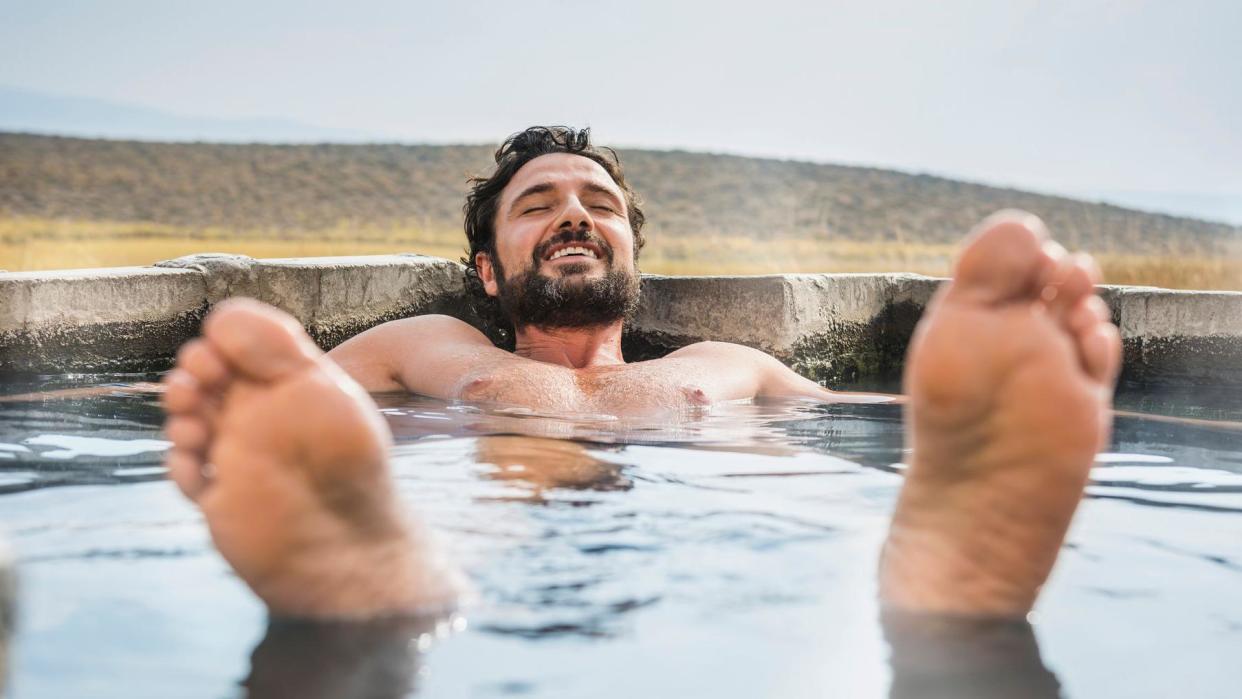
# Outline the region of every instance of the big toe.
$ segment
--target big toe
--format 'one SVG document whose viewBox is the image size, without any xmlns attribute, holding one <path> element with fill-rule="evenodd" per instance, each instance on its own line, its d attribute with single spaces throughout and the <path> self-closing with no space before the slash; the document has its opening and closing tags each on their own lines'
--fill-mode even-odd
<svg viewBox="0 0 1242 699">
<path fill-rule="evenodd" d="M 1040 219 L 1032 214 L 1015 210 L 1006 210 L 992 215 L 979 224 L 968 237 L 955 265 L 954 279 L 950 295 L 974 302 L 988 304 L 1001 303 L 1036 294 L 1056 263 L 1053 255 L 1048 252 L 1049 238 L 1046 228 Z"/>
<path fill-rule="evenodd" d="M 296 320 L 288 314 L 273 307 L 251 299 L 237 298 L 220 302 L 204 321 L 203 334 L 237 372 L 253 380 L 266 381 L 276 380 L 311 363 L 322 354 Z"/>
</svg>

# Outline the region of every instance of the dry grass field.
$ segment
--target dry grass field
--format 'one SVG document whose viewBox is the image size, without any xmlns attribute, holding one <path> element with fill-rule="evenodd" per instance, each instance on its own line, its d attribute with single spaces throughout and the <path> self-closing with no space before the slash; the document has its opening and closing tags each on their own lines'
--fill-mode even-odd
<svg viewBox="0 0 1242 699">
<path fill-rule="evenodd" d="M 491 170 L 491 147 L 382 144 L 285 145 L 133 142 L 0 133 L 0 269 L 23 270 L 139 265 L 198 252 L 228 252 L 267 257 L 417 252 L 456 259 L 464 252 L 461 209 L 469 176 Z M 978 219 L 1000 208 L 1018 207 L 1039 214 L 1066 246 L 1095 253 L 1109 282 L 1198 289 L 1242 289 L 1242 227 L 1164 215 L 926 175 L 873 168 L 673 151 L 626 150 L 621 153 L 628 179 L 645 200 L 648 245 L 640 263 L 645 272 L 669 274 L 733 274 L 906 271 L 934 275 L 947 275 L 955 244 Z"/>
<path fill-rule="evenodd" d="M 413 252 L 457 259 L 462 255 L 464 235 L 457 231 L 377 228 L 346 228 L 294 233 L 282 230 L 228 230 L 221 228 L 192 228 L 165 224 L 54 220 L 21 217 L 0 219 L 0 269 L 15 271 L 145 265 L 186 255 L 204 252 L 236 253 L 262 258 L 344 255 L 374 255 L 401 252 Z"/>
<path fill-rule="evenodd" d="M 198 252 L 227 252 L 263 258 L 344 255 L 371 255 L 411 252 L 457 259 L 464 253 L 464 235 L 457 229 L 407 226 L 344 226 L 316 231 L 254 230 L 233 231 L 220 228 L 191 228 L 164 224 L 58 220 L 23 217 L 0 218 L 0 269 L 15 271 L 144 265 Z M 948 275 L 955 248 L 954 244 L 891 241 L 823 240 L 796 238 L 763 241 L 741 236 L 664 236 L 654 229 L 640 261 L 644 272 L 673 275 L 880 272 L 909 272 L 938 276 Z M 1242 290 L 1242 252 L 1212 257 L 1170 254 L 1129 255 L 1112 252 L 1096 253 L 1108 283 L 1148 285 L 1179 289 Z"/>
</svg>

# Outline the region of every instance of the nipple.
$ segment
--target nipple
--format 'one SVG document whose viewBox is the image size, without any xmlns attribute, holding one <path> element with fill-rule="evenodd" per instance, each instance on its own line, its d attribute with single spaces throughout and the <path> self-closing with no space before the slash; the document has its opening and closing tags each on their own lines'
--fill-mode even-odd
<svg viewBox="0 0 1242 699">
<path fill-rule="evenodd" d="M 682 387 L 682 391 L 688 403 L 692 405 L 705 406 L 710 404 L 711 400 L 701 388 L 692 385 Z"/>
</svg>

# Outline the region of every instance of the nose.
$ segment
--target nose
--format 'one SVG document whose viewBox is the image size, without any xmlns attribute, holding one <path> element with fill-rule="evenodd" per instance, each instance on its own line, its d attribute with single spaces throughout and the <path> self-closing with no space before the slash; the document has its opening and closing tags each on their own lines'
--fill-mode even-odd
<svg viewBox="0 0 1242 699">
<path fill-rule="evenodd" d="M 557 229 L 579 230 L 577 229 L 593 230 L 593 220 L 587 208 L 583 206 L 578 196 L 569 196 L 557 219 L 556 224 Z"/>
</svg>

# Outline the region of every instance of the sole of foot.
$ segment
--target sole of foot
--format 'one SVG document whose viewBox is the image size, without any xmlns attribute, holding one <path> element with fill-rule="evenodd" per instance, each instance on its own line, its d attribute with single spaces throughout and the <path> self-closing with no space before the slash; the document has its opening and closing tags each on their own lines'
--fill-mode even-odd
<svg viewBox="0 0 1242 699">
<path fill-rule="evenodd" d="M 423 528 L 403 514 L 395 494 L 387 460 L 392 437 L 370 396 L 317 348 L 294 318 L 283 312 L 247 298 L 221 302 L 203 322 L 203 336 L 186 344 L 180 351 L 175 368 L 165 377 L 166 434 L 173 445 L 166 460 L 170 478 L 204 513 L 216 548 L 276 616 L 362 618 L 450 611 L 463 585 L 459 573 L 435 550 Z"/>
<path fill-rule="evenodd" d="M 1111 425 L 1111 395 L 1119 365 L 1120 339 L 1104 303 L 1093 293 L 1100 274 L 1090 257 L 1070 254 L 1051 240 L 1039 219 L 1022 212 L 1002 212 L 984 221 L 970 234 L 958 259 L 952 280 L 939 290 L 916 329 L 908 354 L 905 373 L 907 440 L 912 455 L 881 560 L 880 599 L 887 610 L 979 616 L 1021 617 L 1030 611 L 1053 566 L 1086 483 L 1094 456 L 1108 441 Z"/>
</svg>

